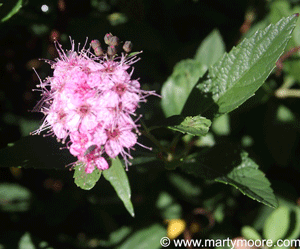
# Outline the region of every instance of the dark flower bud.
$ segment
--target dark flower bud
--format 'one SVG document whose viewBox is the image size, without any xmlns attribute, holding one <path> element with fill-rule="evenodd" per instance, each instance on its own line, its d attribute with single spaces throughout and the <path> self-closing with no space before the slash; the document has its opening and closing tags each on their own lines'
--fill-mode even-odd
<svg viewBox="0 0 300 249">
<path fill-rule="evenodd" d="M 123 46 L 123 50 L 127 53 L 130 53 L 132 49 L 133 44 L 132 43 L 131 41 L 126 41 Z"/>
<path fill-rule="evenodd" d="M 107 45 L 111 45 L 111 38 L 114 36 L 110 33 L 108 33 L 104 36 L 104 40 Z"/>
<path fill-rule="evenodd" d="M 103 50 L 102 50 L 100 42 L 97 40 L 92 40 L 91 42 L 91 46 L 93 49 L 96 56 L 100 56 L 103 55 Z"/>
<path fill-rule="evenodd" d="M 117 52 L 117 50 L 115 46 L 109 46 L 107 49 L 107 54 L 110 56 L 114 56 Z"/>
<path fill-rule="evenodd" d="M 112 36 L 110 39 L 110 44 L 108 45 L 113 46 L 118 46 L 119 44 L 119 38 L 116 36 Z"/>
</svg>

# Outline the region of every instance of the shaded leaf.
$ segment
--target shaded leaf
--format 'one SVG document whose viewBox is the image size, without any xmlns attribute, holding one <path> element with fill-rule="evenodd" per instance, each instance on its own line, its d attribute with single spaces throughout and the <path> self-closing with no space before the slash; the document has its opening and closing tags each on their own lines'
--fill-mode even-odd
<svg viewBox="0 0 300 249">
<path fill-rule="evenodd" d="M 276 208 L 278 205 L 278 203 L 271 187 L 269 186 L 271 185 L 268 179 L 266 178 L 264 173 L 258 169 L 258 165 L 247 156 L 249 155 L 245 152 L 241 154 L 242 159 L 242 163 L 237 167 L 230 172 L 227 176 L 220 177 L 214 180 L 224 183 L 232 185 L 238 189 L 244 194 L 245 194 L 251 198 L 271 207 Z"/>
<path fill-rule="evenodd" d="M 121 242 L 125 238 L 132 232 L 132 228 L 124 226 L 117 230 L 110 233 L 108 241 L 101 240 L 99 241 L 99 245 L 103 247 L 111 247 Z"/>
<path fill-rule="evenodd" d="M 296 119 L 295 115 L 293 113 L 290 109 L 283 105 L 279 105 L 276 113 L 276 118 L 280 121 L 284 123 L 291 123 L 295 121 Z"/>
<path fill-rule="evenodd" d="M 241 235 L 248 240 L 252 239 L 252 240 L 256 241 L 254 240 L 260 240 L 262 239 L 260 235 L 253 227 L 249 226 L 243 226 L 241 231 Z"/>
<path fill-rule="evenodd" d="M 115 190 L 117 194 L 124 204 L 124 205 L 130 214 L 130 215 L 134 217 L 134 211 L 133 206 L 131 200 L 131 191 L 128 179 L 123 166 L 119 158 L 114 158 L 116 159 L 112 159 L 112 164 L 109 169 L 103 171 L 103 175 L 105 179 L 109 181 Z"/>
<path fill-rule="evenodd" d="M 160 243 L 160 239 L 165 236 L 166 236 L 166 229 L 162 226 L 159 224 L 154 224 L 150 226 L 142 229 L 136 232 L 131 236 L 121 245 L 116 248 L 121 249 L 144 248 L 151 249 L 160 249 L 161 247 Z"/>
<path fill-rule="evenodd" d="M 53 247 L 49 246 L 49 243 L 45 241 L 42 241 L 38 238 L 32 235 L 28 232 L 26 232 L 20 239 L 18 243 L 18 249 L 54 249 Z"/>
<path fill-rule="evenodd" d="M 298 15 L 294 15 L 286 18 L 282 18 L 276 25 L 272 24 L 263 30 L 257 32 L 248 39 L 244 39 L 238 46 L 233 48 L 229 53 L 224 55 L 220 61 L 213 65 L 205 75 L 199 80 L 193 89 L 181 113 L 182 116 L 192 116 L 201 115 L 211 119 L 218 116 L 229 112 L 235 109 L 253 95 L 258 88 L 262 85 L 273 69 L 277 60 L 283 52 L 290 38 L 296 22 Z"/>
<path fill-rule="evenodd" d="M 225 52 L 225 46 L 224 42 L 220 33 L 217 29 L 215 29 L 204 39 L 197 50 L 195 57 L 195 61 L 196 60 L 203 64 L 201 65 L 205 65 L 208 67 L 212 66 L 215 63 L 222 57 Z"/>
<path fill-rule="evenodd" d="M 96 167 L 92 173 L 86 173 L 85 170 L 85 165 L 81 162 L 77 162 L 75 166 L 74 167 L 74 173 L 73 177 L 74 179 L 74 183 L 79 187 L 84 190 L 88 190 L 92 189 L 100 178 L 101 176 L 101 171 L 98 169 Z"/>
<path fill-rule="evenodd" d="M 0 16 L 1 22 L 4 22 L 11 18 L 14 15 L 20 10 L 23 4 L 23 0 L 8 0 L 10 1 L 6 1 L 0 5 Z"/>
<path fill-rule="evenodd" d="M 30 234 L 27 232 L 20 238 L 19 243 L 18 249 L 36 249 L 36 248 L 33 242 L 32 241 Z"/>
<path fill-rule="evenodd" d="M 182 209 L 179 203 L 168 193 L 163 191 L 159 195 L 156 204 L 156 206 L 160 211 L 161 216 L 165 219 L 177 219 L 181 218 L 182 214 Z"/>
<path fill-rule="evenodd" d="M 167 117 L 180 114 L 185 103 L 191 91 L 198 80 L 205 72 L 208 67 L 203 65 L 195 60 L 189 59 L 181 61 L 175 65 L 174 69 L 172 74 L 163 85 L 161 93 L 162 97 L 162 103 L 161 101 L 162 107 L 164 112 Z"/>
<path fill-rule="evenodd" d="M 172 173 L 171 172 L 168 176 L 169 180 L 172 185 L 174 190 L 176 190 L 176 192 L 180 193 L 180 196 L 190 201 L 196 201 L 202 192 L 201 188 L 196 184 L 192 182 L 190 178 L 185 177 L 180 174 Z"/>
<path fill-rule="evenodd" d="M 65 165 L 69 164 L 76 161 L 76 158 L 71 155 L 67 149 L 59 149 L 66 146 L 58 143 L 56 139 L 50 136 L 46 137 L 40 136 L 26 136 L 15 142 L 8 144 L 8 146 L 0 150 L 0 167 L 16 167 L 20 166 L 26 168 L 36 168 L 59 169 L 65 169 Z"/>
<path fill-rule="evenodd" d="M 246 152 L 240 152 L 240 150 L 228 145 L 220 145 L 214 147 L 207 152 L 194 157 L 187 158 L 180 167 L 182 170 L 195 176 L 220 182 L 232 185 L 251 198 L 271 207 L 277 207 L 278 205 L 273 191 L 270 186 L 270 183 L 263 173 L 258 169 L 258 165 L 251 160 Z"/>
<path fill-rule="evenodd" d="M 30 206 L 31 196 L 32 198 L 31 192 L 26 188 L 18 184 L 12 183 L 2 183 L 0 186 L 0 208 L 2 211 L 11 212 L 24 212 L 29 210 Z"/>
<path fill-rule="evenodd" d="M 240 150 L 234 146 L 227 144 L 219 144 L 202 153 L 191 155 L 182 162 L 180 168 L 187 173 L 192 174 L 197 177 L 206 179 L 213 180 L 217 178 L 228 174 L 236 167 L 240 165 L 241 161 Z"/>
</svg>

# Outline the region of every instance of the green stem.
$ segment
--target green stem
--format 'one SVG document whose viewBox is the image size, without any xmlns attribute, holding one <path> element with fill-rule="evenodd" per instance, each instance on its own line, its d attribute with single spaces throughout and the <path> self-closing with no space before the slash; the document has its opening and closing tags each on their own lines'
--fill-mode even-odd
<svg viewBox="0 0 300 249">
<path fill-rule="evenodd" d="M 275 92 L 275 96 L 279 98 L 283 98 L 292 97 L 300 98 L 300 90 L 298 89 L 290 89 L 280 88 Z"/>
<path fill-rule="evenodd" d="M 141 131 L 141 133 L 152 141 L 160 150 L 161 151 L 166 153 L 169 154 L 169 152 L 165 147 L 161 145 L 159 141 L 151 134 L 148 128 L 142 120 L 140 120 L 140 122 L 142 126 L 144 129 L 144 131 Z"/>
<path fill-rule="evenodd" d="M 284 78 L 284 82 L 283 85 L 278 89 L 287 89 L 291 88 L 291 87 L 295 82 L 294 78 L 289 76 L 288 76 Z"/>
<path fill-rule="evenodd" d="M 172 141 L 170 147 L 172 151 L 176 146 L 178 142 L 183 135 L 182 133 L 177 133 L 173 140 Z"/>
</svg>

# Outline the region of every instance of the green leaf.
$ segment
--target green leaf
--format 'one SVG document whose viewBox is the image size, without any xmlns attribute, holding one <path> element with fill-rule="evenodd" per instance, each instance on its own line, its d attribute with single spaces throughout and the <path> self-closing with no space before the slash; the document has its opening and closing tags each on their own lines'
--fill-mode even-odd
<svg viewBox="0 0 300 249">
<path fill-rule="evenodd" d="M 264 173 L 258 169 L 258 165 L 247 156 L 249 155 L 245 152 L 241 154 L 242 161 L 240 165 L 232 170 L 227 176 L 220 177 L 214 180 L 224 183 L 232 185 L 238 189 L 244 194 L 253 199 L 263 203 L 264 204 L 271 207 L 276 208 L 278 205 L 276 198 L 270 185 L 270 181 L 266 178 Z"/>
<path fill-rule="evenodd" d="M 11 18 L 14 15 L 21 9 L 23 2 L 23 0 L 8 0 L 10 1 L 5 1 L 5 2 L 1 4 L 0 9 L 0 16 L 1 22 L 4 22 Z"/>
<path fill-rule="evenodd" d="M 217 178 L 228 174 L 236 167 L 241 163 L 240 151 L 233 146 L 229 144 L 218 144 L 203 153 L 193 154 L 189 156 L 184 160 L 180 166 L 181 169 L 187 173 L 195 176 L 196 177 L 202 178 L 210 180 L 213 180 Z"/>
<path fill-rule="evenodd" d="M 36 248 L 33 242 L 32 241 L 30 234 L 27 232 L 20 238 L 19 242 L 18 249 L 36 249 Z"/>
<path fill-rule="evenodd" d="M 184 160 L 180 168 L 184 171 L 195 176 L 232 185 L 251 198 L 271 207 L 277 207 L 278 205 L 275 196 L 268 180 L 258 168 L 258 165 L 251 160 L 246 152 L 242 152 L 234 146 L 227 144 L 215 146 L 206 152 L 198 155 L 192 155 Z"/>
<path fill-rule="evenodd" d="M 165 120 L 164 121 L 163 126 L 167 126 L 170 129 L 184 133 L 196 136 L 202 136 L 206 135 L 209 130 L 210 124 L 211 126 L 211 122 L 210 120 L 200 116 L 188 117 L 184 117 L 177 115 L 173 115 L 175 116 L 170 117 Z"/>
<path fill-rule="evenodd" d="M 25 232 L 20 239 L 18 243 L 18 249 L 43 249 L 54 249 L 53 247 L 49 246 L 49 243 L 45 241 L 41 240 L 38 238 L 32 235 L 28 232 Z M 0 244 L 0 249 L 2 249 L 1 245 Z"/>
<path fill-rule="evenodd" d="M 228 114 L 225 114 L 215 119 L 212 124 L 212 131 L 214 131 L 217 135 L 221 136 L 225 136 L 229 135 L 230 131 L 230 118 Z"/>
<path fill-rule="evenodd" d="M 168 193 L 163 191 L 159 195 L 156 204 L 157 209 L 159 209 L 162 217 L 164 218 L 162 219 L 180 219 L 182 216 L 182 209 L 179 203 Z"/>
<path fill-rule="evenodd" d="M 103 171 L 103 175 L 105 179 L 109 181 L 115 190 L 117 194 L 124 204 L 125 207 L 132 217 L 134 217 L 134 211 L 133 206 L 131 200 L 131 191 L 129 183 L 126 172 L 125 171 L 119 158 L 114 158 L 116 159 L 112 159 L 112 164 L 109 169 Z"/>
<path fill-rule="evenodd" d="M 98 169 L 96 167 L 92 173 L 86 173 L 85 170 L 85 165 L 81 162 L 77 162 L 74 168 L 74 174 L 73 176 L 75 184 L 79 187 L 84 190 L 88 190 L 92 189 L 100 178 L 101 176 L 101 171 Z"/>
<path fill-rule="evenodd" d="M 107 16 L 108 21 L 109 21 L 111 26 L 115 26 L 123 24 L 127 22 L 128 21 L 128 17 L 123 13 L 115 12 Z"/>
<path fill-rule="evenodd" d="M 277 209 L 273 211 L 266 221 L 263 230 L 264 238 L 269 239 L 271 239 L 274 243 L 279 239 L 284 239 L 286 234 L 288 231 L 290 223 L 290 212 L 289 208 L 285 206 L 282 206 Z"/>
<path fill-rule="evenodd" d="M 162 97 L 162 103 L 161 101 L 162 107 L 164 112 L 167 117 L 180 114 L 181 111 L 191 91 L 199 78 L 204 74 L 208 67 L 201 64 L 195 60 L 189 59 L 188 60 L 184 60 L 177 63 L 174 69 L 172 74 L 163 85 L 161 93 Z"/>
<path fill-rule="evenodd" d="M 291 207 L 290 219 L 290 223 L 289 232 L 286 236 L 286 239 L 290 239 L 289 240 L 293 239 L 297 239 L 300 235 L 300 207 L 295 205 L 293 205 L 292 209 Z"/>
<path fill-rule="evenodd" d="M 253 95 L 258 88 L 262 85 L 273 69 L 277 60 L 283 52 L 290 38 L 296 22 L 298 15 L 296 14 L 286 18 L 282 18 L 276 25 L 272 24 L 262 31 L 258 31 L 248 39 L 244 39 L 238 46 L 233 48 L 229 54 L 225 54 L 220 61 L 213 65 L 209 70 L 197 83 L 193 89 L 181 113 L 182 116 L 192 116 L 201 115 L 209 118 L 213 118 L 231 111 L 235 109 Z"/>
<path fill-rule="evenodd" d="M 99 246 L 106 247 L 111 247 L 119 243 L 123 240 L 132 232 L 132 228 L 124 226 L 117 230 L 110 233 L 109 238 L 107 241 L 101 240 L 99 242 Z"/>
<path fill-rule="evenodd" d="M 250 240 L 250 239 L 255 241 L 256 240 L 260 240 L 262 239 L 260 235 L 253 227 L 249 226 L 243 226 L 241 231 L 241 235 L 248 240 Z"/>
<path fill-rule="evenodd" d="M 201 44 L 197 50 L 195 57 L 195 60 L 199 61 L 202 65 L 206 65 L 208 67 L 212 66 L 215 63 L 222 57 L 225 52 L 225 46 L 224 42 L 220 33 L 217 29 L 215 29 L 203 40 Z"/>
<path fill-rule="evenodd" d="M 291 123 L 295 121 L 296 119 L 295 115 L 293 113 L 290 109 L 283 105 L 279 105 L 277 111 L 276 116 L 277 120 L 283 123 Z"/>
<path fill-rule="evenodd" d="M 198 184 L 193 183 L 190 178 L 185 177 L 180 174 L 174 173 L 170 173 L 168 176 L 169 180 L 173 187 L 176 192 L 180 193 L 180 196 L 190 201 L 196 201 L 202 192 L 202 191 Z"/>
<path fill-rule="evenodd" d="M 138 231 L 128 238 L 123 244 L 116 248 L 119 249 L 124 249 L 141 248 L 150 249 L 159 249 L 161 248 L 160 241 L 162 237 L 166 236 L 166 229 L 162 226 L 159 224 L 154 224 L 150 226 L 142 229 Z"/>
<path fill-rule="evenodd" d="M 32 196 L 30 191 L 26 188 L 18 184 L 12 183 L 2 183 L 0 186 L 0 210 L 7 212 L 24 212 L 29 210 L 30 206 L 31 198 Z"/>
</svg>

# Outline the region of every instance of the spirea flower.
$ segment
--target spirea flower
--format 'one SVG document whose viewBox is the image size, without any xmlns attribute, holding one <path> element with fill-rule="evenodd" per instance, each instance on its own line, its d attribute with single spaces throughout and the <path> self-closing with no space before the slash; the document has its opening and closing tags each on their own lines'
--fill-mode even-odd
<svg viewBox="0 0 300 249">
<path fill-rule="evenodd" d="M 140 59 L 136 56 L 128 55 L 133 45 L 129 42 L 124 42 L 123 51 L 120 56 L 116 54 L 120 39 L 107 33 L 104 40 L 108 47 L 105 54 L 98 40 L 93 40 L 89 48 L 75 51 L 75 42 L 71 41 L 72 48 L 68 51 L 64 51 L 59 43 L 55 42 L 56 47 L 59 57 L 54 61 L 47 61 L 54 70 L 52 76 L 40 81 L 37 90 L 41 91 L 42 98 L 34 110 L 41 112 L 45 115 L 42 126 L 31 134 L 38 134 L 47 129 L 47 134 L 54 136 L 63 143 L 67 141 L 67 147 L 72 155 L 85 165 L 86 173 L 92 173 L 94 169 L 105 170 L 109 168 L 107 157 L 114 158 L 121 154 L 127 166 L 131 158 L 130 151 L 136 144 L 142 145 L 137 142 L 138 126 L 133 118 L 140 102 L 145 102 L 148 95 L 156 95 L 154 91 L 145 91 L 141 89 L 139 81 L 132 78 L 133 70 L 132 65 Z M 94 54 L 90 51 L 92 47 Z"/>
</svg>

